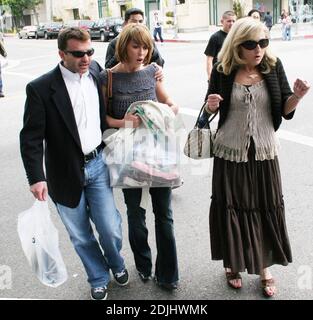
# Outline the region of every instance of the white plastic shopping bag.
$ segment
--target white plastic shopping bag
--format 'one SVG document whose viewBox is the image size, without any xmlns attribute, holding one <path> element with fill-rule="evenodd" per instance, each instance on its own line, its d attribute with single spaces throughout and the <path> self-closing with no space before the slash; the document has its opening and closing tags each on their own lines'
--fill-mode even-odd
<svg viewBox="0 0 313 320">
<path fill-rule="evenodd" d="M 31 208 L 19 214 L 17 227 L 23 250 L 33 271 L 41 282 L 47 286 L 56 287 L 60 285 L 66 281 L 68 276 L 64 262 L 59 249 L 59 241 L 58 232 L 51 219 L 47 201 L 39 201 L 37 199 Z"/>
</svg>

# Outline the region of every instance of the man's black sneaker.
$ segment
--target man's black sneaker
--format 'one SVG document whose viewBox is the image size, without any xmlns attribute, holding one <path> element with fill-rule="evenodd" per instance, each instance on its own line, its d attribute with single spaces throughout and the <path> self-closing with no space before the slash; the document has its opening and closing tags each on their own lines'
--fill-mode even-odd
<svg viewBox="0 0 313 320">
<path fill-rule="evenodd" d="M 5 97 L 5 96 L 1 91 L 0 93 L 0 97 Z"/>
<path fill-rule="evenodd" d="M 91 299 L 94 300 L 106 300 L 107 298 L 107 287 L 103 286 L 105 287 L 101 287 L 91 288 Z"/>
<path fill-rule="evenodd" d="M 122 286 L 126 286 L 127 285 L 129 281 L 129 277 L 127 269 L 126 268 L 120 272 L 114 274 L 115 281 L 116 281 L 118 285 Z"/>
<path fill-rule="evenodd" d="M 152 278 L 151 274 L 147 275 L 144 274 L 138 271 L 138 274 L 140 278 L 144 283 L 152 279 Z"/>
</svg>

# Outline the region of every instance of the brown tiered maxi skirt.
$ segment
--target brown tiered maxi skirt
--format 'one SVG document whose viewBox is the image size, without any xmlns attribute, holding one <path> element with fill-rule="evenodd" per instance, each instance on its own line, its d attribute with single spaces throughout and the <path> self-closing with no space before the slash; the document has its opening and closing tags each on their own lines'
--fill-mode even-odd
<svg viewBox="0 0 313 320">
<path fill-rule="evenodd" d="M 275 264 L 285 265 L 293 261 L 286 226 L 284 204 L 282 192 L 280 171 L 277 156 L 274 160 L 256 161 L 253 142 L 249 149 L 248 162 L 242 163 L 231 162 L 215 157 L 212 184 L 212 200 L 210 210 L 210 228 L 211 252 L 213 260 L 223 260 L 224 267 L 231 268 L 233 273 L 246 271 L 251 274 L 260 274 L 262 269 Z"/>
</svg>

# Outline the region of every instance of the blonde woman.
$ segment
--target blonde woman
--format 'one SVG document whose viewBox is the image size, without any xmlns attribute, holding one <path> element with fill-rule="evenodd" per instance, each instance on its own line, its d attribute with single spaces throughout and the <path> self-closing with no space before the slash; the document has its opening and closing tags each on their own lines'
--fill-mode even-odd
<svg viewBox="0 0 313 320">
<path fill-rule="evenodd" d="M 148 64 L 151 58 L 153 47 L 153 41 L 147 27 L 141 24 L 128 24 L 123 29 L 118 38 L 116 48 L 116 56 L 119 62 L 112 70 L 112 107 L 107 116 L 108 127 L 118 128 L 125 127 L 125 122 L 132 122 L 133 127 L 139 127 L 141 119 L 136 114 L 125 113 L 132 102 L 136 101 L 149 100 L 157 101 L 168 105 L 176 115 L 178 108 L 166 92 L 161 81 L 156 81 L 155 76 L 156 66 Z M 163 187 L 148 189 L 151 195 L 153 211 L 155 215 L 155 225 L 157 252 L 155 267 L 155 278 L 158 285 L 162 288 L 169 290 L 177 289 L 178 279 L 178 268 L 176 246 L 174 233 L 173 216 L 171 206 L 171 188 Z M 151 279 L 152 271 L 152 262 L 151 251 L 148 241 L 148 231 L 145 220 L 146 211 L 140 207 L 142 188 L 123 189 L 125 203 L 127 207 L 129 239 L 134 256 L 136 267 L 141 280 L 145 282 Z M 102 82 L 105 89 L 107 86 L 108 77 L 106 69 L 102 74 Z"/>
<path fill-rule="evenodd" d="M 210 229 L 212 260 L 223 260 L 228 285 L 236 289 L 242 288 L 242 281 L 240 273 L 246 270 L 250 274 L 260 274 L 262 291 L 266 297 L 272 297 L 276 290 L 274 280 L 268 268 L 275 264 L 286 265 L 292 261 L 291 251 L 285 221 L 285 213 L 278 159 L 278 141 L 275 134 L 281 124 L 282 118 L 291 119 L 299 102 L 310 88 L 307 82 L 297 79 L 291 91 L 281 61 L 269 52 L 269 34 L 266 26 L 253 18 L 247 17 L 237 21 L 230 31 L 218 56 L 218 64 L 214 66 L 210 82 L 208 101 L 208 112 L 212 113 L 219 112 L 218 130 L 214 145 L 214 163 L 212 185 L 212 200 L 210 210 Z"/>
</svg>

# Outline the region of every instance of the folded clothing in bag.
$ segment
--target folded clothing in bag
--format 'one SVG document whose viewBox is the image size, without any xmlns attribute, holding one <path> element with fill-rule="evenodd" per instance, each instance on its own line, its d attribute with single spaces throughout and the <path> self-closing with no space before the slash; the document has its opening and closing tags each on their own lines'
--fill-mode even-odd
<svg viewBox="0 0 313 320">
<path fill-rule="evenodd" d="M 176 137 L 175 128 L 175 115 L 171 109 L 166 105 L 150 101 L 138 101 L 131 104 L 127 112 L 136 113 L 142 120 L 141 126 L 137 128 L 121 128 L 116 132 L 105 138 L 106 147 L 104 150 L 105 161 L 108 166 L 110 174 L 110 185 L 113 187 L 123 188 L 142 187 L 172 187 L 181 185 L 179 170 L 179 162 L 180 152 Z"/>
</svg>

